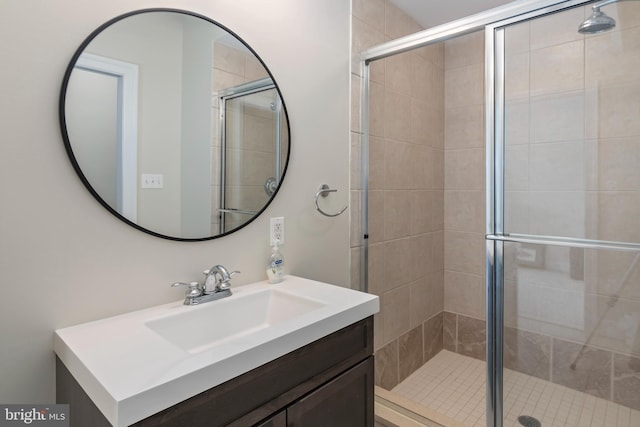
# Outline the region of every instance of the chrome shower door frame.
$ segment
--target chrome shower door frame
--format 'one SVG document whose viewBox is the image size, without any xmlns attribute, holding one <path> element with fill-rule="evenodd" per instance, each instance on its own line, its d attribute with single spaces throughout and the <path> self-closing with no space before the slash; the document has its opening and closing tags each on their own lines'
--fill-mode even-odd
<svg viewBox="0 0 640 427">
<path fill-rule="evenodd" d="M 225 221 L 225 217 L 227 213 L 236 213 L 250 216 L 254 216 L 258 212 L 236 209 L 231 209 L 226 206 L 226 168 L 227 164 L 226 153 L 227 142 L 226 115 L 227 102 L 237 98 L 272 89 L 278 89 L 271 78 L 267 77 L 258 80 L 245 83 L 222 90 L 214 94 L 214 101 L 219 109 L 218 120 L 218 139 L 220 144 L 219 191 L 218 198 L 219 202 L 218 206 L 218 233 L 221 234 L 227 233 Z M 276 166 L 275 170 L 276 188 L 280 184 L 281 176 L 281 144 L 282 102 L 279 96 L 277 97 L 275 106 L 277 127 L 276 125 Z"/>
<path fill-rule="evenodd" d="M 360 105 L 361 153 L 361 237 L 362 247 L 361 264 L 362 290 L 368 293 L 368 188 L 369 166 L 369 128 L 370 66 L 371 62 L 480 30 L 485 30 L 485 71 L 486 207 L 486 328 L 486 360 L 487 364 L 486 413 L 487 426 L 503 427 L 503 349 L 504 307 L 503 254 L 505 240 L 513 242 L 531 240 L 548 244 L 567 245 L 552 238 L 543 239 L 539 236 L 506 236 L 504 230 L 504 26 L 592 2 L 589 0 L 527 0 L 512 3 L 378 45 L 365 50 L 361 55 L 359 75 L 361 79 Z M 573 246 L 591 247 L 600 243 L 577 239 Z"/>
</svg>

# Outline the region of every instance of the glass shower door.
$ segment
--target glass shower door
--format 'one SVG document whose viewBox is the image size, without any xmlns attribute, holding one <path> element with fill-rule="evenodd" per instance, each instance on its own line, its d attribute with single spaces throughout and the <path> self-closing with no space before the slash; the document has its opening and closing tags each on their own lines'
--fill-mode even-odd
<svg viewBox="0 0 640 427">
<path fill-rule="evenodd" d="M 227 89 L 219 94 L 219 129 L 220 151 L 219 158 L 220 182 L 217 206 L 219 228 L 218 232 L 221 234 L 242 226 L 259 212 L 273 195 L 278 186 L 286 164 L 287 146 L 287 128 L 279 95 L 271 79 L 267 78 Z"/>
<path fill-rule="evenodd" d="M 600 10 L 616 19 L 618 25 L 605 32 L 579 34 L 578 27 L 593 12 L 590 4 L 513 20 L 495 27 L 496 105 L 496 161 L 495 228 L 490 238 L 496 246 L 495 292 L 503 327 L 495 333 L 502 345 L 502 412 L 504 425 L 547 426 L 640 426 L 640 73 L 640 2 L 624 2 L 603 6 Z"/>
</svg>

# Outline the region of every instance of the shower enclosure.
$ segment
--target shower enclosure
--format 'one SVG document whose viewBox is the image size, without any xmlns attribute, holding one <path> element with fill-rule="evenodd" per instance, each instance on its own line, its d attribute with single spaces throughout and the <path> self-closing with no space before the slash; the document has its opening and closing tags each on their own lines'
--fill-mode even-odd
<svg viewBox="0 0 640 427">
<path fill-rule="evenodd" d="M 276 88 L 270 77 L 261 79 L 224 89 L 216 94 L 218 105 L 218 123 L 220 147 L 219 154 L 219 178 L 220 182 L 217 203 L 217 215 L 218 233 L 222 234 L 240 226 L 255 216 L 275 192 L 281 180 L 287 151 L 283 144 L 286 139 L 286 125 L 284 125 L 282 104 Z"/>
<path fill-rule="evenodd" d="M 354 224 L 362 239 L 352 238 L 364 289 L 381 296 L 381 311 L 376 320 L 376 374 L 379 414 L 394 412 L 427 425 L 548 426 L 640 426 L 640 135 L 640 1 L 595 3 L 580 1 L 518 1 L 504 7 L 363 49 L 361 67 L 355 71 L 361 88 L 362 121 L 354 130 L 363 176 L 353 194 L 362 196 L 361 215 Z M 354 45 L 375 36 L 375 22 L 354 3 Z M 604 32 L 596 32 L 607 19 L 596 12 L 609 14 L 617 24 Z"/>
</svg>

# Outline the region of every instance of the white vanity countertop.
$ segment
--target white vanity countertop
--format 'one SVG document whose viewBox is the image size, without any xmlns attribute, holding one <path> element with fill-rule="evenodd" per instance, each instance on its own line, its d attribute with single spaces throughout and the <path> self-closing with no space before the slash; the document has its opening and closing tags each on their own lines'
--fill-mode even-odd
<svg viewBox="0 0 640 427">
<path fill-rule="evenodd" d="M 378 312 L 379 302 L 376 296 L 333 285 L 288 275 L 282 283 L 271 285 L 265 281 L 233 288 L 233 296 L 195 306 L 186 306 L 180 301 L 66 328 L 55 331 L 54 348 L 56 354 L 111 424 L 117 427 L 129 425 L 200 393 Z M 147 326 L 147 322 L 194 310 L 202 310 L 265 291 L 275 290 L 294 296 L 298 296 L 319 302 L 319 308 L 242 337 L 226 340 L 203 350 L 188 351 L 174 344 Z M 226 328 L 224 324 L 193 325 L 193 328 Z"/>
</svg>

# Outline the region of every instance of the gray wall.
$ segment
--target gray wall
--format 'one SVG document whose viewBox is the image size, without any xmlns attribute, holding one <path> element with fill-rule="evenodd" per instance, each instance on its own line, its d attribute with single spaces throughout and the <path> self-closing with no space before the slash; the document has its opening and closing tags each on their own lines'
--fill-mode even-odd
<svg viewBox="0 0 640 427">
<path fill-rule="evenodd" d="M 3 53 L 0 86 L 0 194 L 2 198 L 0 232 L 0 403 L 46 403 L 54 400 L 54 376 L 53 333 L 54 329 L 179 299 L 183 291 L 169 288 L 170 282 L 198 280 L 202 270 L 218 262 L 243 272 L 233 280 L 236 286 L 263 279 L 265 261 L 268 255 L 268 218 L 274 216 L 286 217 L 286 244 L 283 249 L 290 273 L 347 286 L 349 281 L 349 227 L 347 214 L 329 220 L 314 211 L 312 196 L 323 181 L 340 190 L 326 201 L 338 206 L 348 201 L 349 175 L 349 0 L 283 0 L 266 2 L 251 0 L 156 0 L 87 2 L 82 0 L 6 0 L 0 3 L 0 49 Z M 128 227 L 103 209 L 84 188 L 67 159 L 59 132 L 57 106 L 62 75 L 74 51 L 92 30 L 111 18 L 135 8 L 164 6 L 188 9 L 213 18 L 233 29 L 260 53 L 279 83 L 290 114 L 292 142 L 291 164 L 280 194 L 261 218 L 231 236 L 202 243 L 183 243 L 158 239 Z"/>
</svg>

